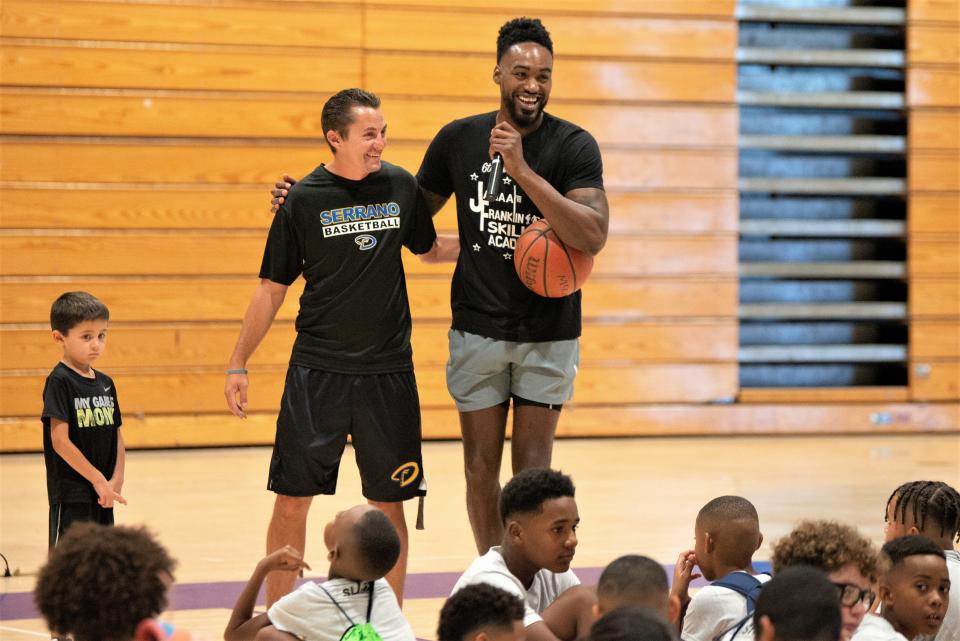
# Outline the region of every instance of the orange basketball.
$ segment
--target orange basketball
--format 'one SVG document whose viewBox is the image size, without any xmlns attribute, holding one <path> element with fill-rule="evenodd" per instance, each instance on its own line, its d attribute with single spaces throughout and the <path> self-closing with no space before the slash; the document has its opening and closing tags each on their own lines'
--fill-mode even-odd
<svg viewBox="0 0 960 641">
<path fill-rule="evenodd" d="M 545 219 L 539 219 L 526 227 L 517 240 L 514 256 L 515 269 L 521 281 L 527 288 L 541 296 L 554 298 L 568 296 L 581 288 L 592 270 L 593 260 L 591 256 L 564 244 L 559 238 Z"/>
</svg>

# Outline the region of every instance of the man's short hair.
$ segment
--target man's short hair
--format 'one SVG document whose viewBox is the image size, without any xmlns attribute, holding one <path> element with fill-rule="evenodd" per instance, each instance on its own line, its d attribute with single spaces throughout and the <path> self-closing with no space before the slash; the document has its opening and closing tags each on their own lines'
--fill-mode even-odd
<svg viewBox="0 0 960 641">
<path fill-rule="evenodd" d="M 62 634 L 70 634 L 78 641 L 123 641 L 133 638 L 141 621 L 155 617 L 166 608 L 168 584 L 176 564 L 167 551 L 144 527 L 110 526 L 81 522 L 72 525 L 53 550 L 39 574 L 34 593 L 35 602 L 50 628 Z"/>
<path fill-rule="evenodd" d="M 380 98 L 374 94 L 358 88 L 348 88 L 340 91 L 329 98 L 323 106 L 321 117 L 321 123 L 325 141 L 327 132 L 332 130 L 337 132 L 342 138 L 346 138 L 349 127 L 354 121 L 353 107 L 357 106 L 364 107 L 379 108 L 381 104 Z M 328 146 L 335 154 L 335 148 L 327 141 Z"/>
<path fill-rule="evenodd" d="M 539 513 L 545 501 L 558 498 L 575 496 L 575 487 L 570 477 L 558 471 L 545 468 L 534 468 L 520 471 L 503 488 L 500 499 L 500 509 L 501 519 L 505 523 L 510 516 L 523 513 Z"/>
<path fill-rule="evenodd" d="M 50 318 L 51 329 L 57 331 L 66 336 L 70 330 L 82 322 L 97 320 L 109 320 L 109 310 L 103 302 L 89 293 L 80 291 L 62 293 L 53 303 L 51 307 Z"/>
<path fill-rule="evenodd" d="M 522 621 L 524 616 L 524 604 L 520 598 L 500 588 L 484 583 L 466 585 L 449 597 L 441 609 L 437 633 L 438 641 L 464 641 L 479 631 L 508 630 L 512 628 L 514 622 Z"/>
<path fill-rule="evenodd" d="M 607 613 L 593 624 L 588 637 L 589 641 L 635 641 L 639 639 L 646 641 L 674 641 L 676 637 L 674 628 L 655 611 L 649 608 L 627 606 L 619 608 Z"/>
<path fill-rule="evenodd" d="M 762 586 L 753 616 L 755 634 L 758 638 L 761 631 L 761 617 L 766 616 L 775 627 L 775 641 L 837 641 L 841 632 L 840 600 L 837 588 L 832 584 L 825 573 L 817 569 L 804 566 L 789 567 Z"/>
<path fill-rule="evenodd" d="M 896 538 L 886 543 L 882 548 L 882 554 L 890 561 L 891 568 L 901 565 L 906 558 L 917 555 L 933 555 L 945 560 L 945 552 L 931 538 L 921 535 L 912 535 Z"/>
<path fill-rule="evenodd" d="M 871 541 L 859 533 L 854 527 L 834 521 L 808 521 L 800 521 L 790 533 L 774 543 L 772 561 L 774 574 L 788 567 L 803 565 L 814 567 L 828 573 L 834 572 L 852 563 L 864 577 L 874 583 L 879 577 L 879 556 Z"/>
<path fill-rule="evenodd" d="M 501 60 L 505 52 L 512 46 L 519 43 L 532 42 L 542 46 L 553 55 L 553 47 L 552 40 L 548 32 L 540 20 L 536 18 L 519 17 L 511 20 L 502 25 L 499 31 L 497 41 L 497 64 Z"/>
<path fill-rule="evenodd" d="M 648 557 L 637 555 L 625 555 L 616 559 L 606 566 L 599 578 L 597 586 L 598 598 L 621 604 L 652 606 L 655 601 L 664 599 L 669 595 L 668 575 L 659 563 Z"/>
<path fill-rule="evenodd" d="M 354 525 L 352 534 L 355 538 L 356 550 L 365 575 L 364 580 L 372 580 L 384 577 L 395 565 L 400 553 L 400 539 L 394 526 L 383 512 L 379 510 L 370 510 L 363 514 Z"/>
</svg>

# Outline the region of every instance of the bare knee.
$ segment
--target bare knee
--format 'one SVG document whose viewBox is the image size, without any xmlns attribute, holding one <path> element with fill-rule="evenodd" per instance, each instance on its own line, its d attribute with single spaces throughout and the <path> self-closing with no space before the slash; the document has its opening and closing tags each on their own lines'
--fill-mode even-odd
<svg viewBox="0 0 960 641">
<path fill-rule="evenodd" d="M 274 518 L 278 518 L 290 522 L 305 521 L 312 501 L 312 497 L 295 497 L 277 494 L 274 507 Z"/>
</svg>

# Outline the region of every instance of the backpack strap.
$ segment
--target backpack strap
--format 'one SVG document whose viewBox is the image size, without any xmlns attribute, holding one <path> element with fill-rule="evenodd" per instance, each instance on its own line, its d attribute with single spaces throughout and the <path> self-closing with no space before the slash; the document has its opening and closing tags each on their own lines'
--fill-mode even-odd
<svg viewBox="0 0 960 641">
<path fill-rule="evenodd" d="M 747 602 L 747 610 L 748 614 L 754 612 L 757 597 L 763 584 L 756 578 L 748 573 L 736 571 L 728 574 L 710 584 L 732 590 L 744 596 Z"/>
<path fill-rule="evenodd" d="M 332 602 L 340 611 L 346 618 L 352 627 L 356 624 L 349 615 L 327 590 L 321 585 L 317 584 L 320 589 L 325 593 Z M 368 611 L 368 622 L 369 620 L 369 609 Z"/>
<path fill-rule="evenodd" d="M 367 623 L 371 623 L 371 616 L 374 599 L 375 585 L 375 581 L 370 582 L 370 592 L 366 617 Z"/>
</svg>

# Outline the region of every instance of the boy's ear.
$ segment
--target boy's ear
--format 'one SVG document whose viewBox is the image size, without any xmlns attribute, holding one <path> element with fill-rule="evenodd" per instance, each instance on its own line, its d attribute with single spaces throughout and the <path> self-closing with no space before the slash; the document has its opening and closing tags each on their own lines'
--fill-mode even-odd
<svg viewBox="0 0 960 641">
<path fill-rule="evenodd" d="M 599 605 L 598 603 L 593 603 L 591 607 L 591 610 L 593 617 L 595 620 L 600 618 L 600 614 Z"/>
<path fill-rule="evenodd" d="M 58 330 L 52 330 L 52 337 L 55 343 L 59 344 L 63 343 L 65 338 L 63 334 Z"/>
<path fill-rule="evenodd" d="M 492 77 L 494 83 L 500 86 L 502 72 L 498 63 L 494 69 Z"/>
<path fill-rule="evenodd" d="M 878 600 L 882 606 L 892 605 L 893 601 L 893 596 L 892 591 L 887 583 L 883 580 L 881 580 L 877 588 Z"/>
<path fill-rule="evenodd" d="M 760 634 L 756 637 L 758 641 L 774 641 L 775 637 L 775 629 L 773 624 L 768 615 L 761 616 L 759 621 L 760 627 Z"/>
<path fill-rule="evenodd" d="M 511 539 L 519 540 L 522 536 L 522 526 L 516 520 L 512 520 L 507 522 L 506 530 Z"/>
<path fill-rule="evenodd" d="M 907 530 L 907 535 L 910 536 L 924 534 L 915 526 L 917 525 L 911 525 Z"/>
<path fill-rule="evenodd" d="M 708 553 L 714 552 L 716 548 L 716 542 L 711 532 L 705 532 L 705 539 L 706 549 Z"/>
<path fill-rule="evenodd" d="M 764 538 L 762 532 L 759 532 L 758 541 L 756 546 L 755 551 L 759 549 L 762 545 Z"/>
</svg>

